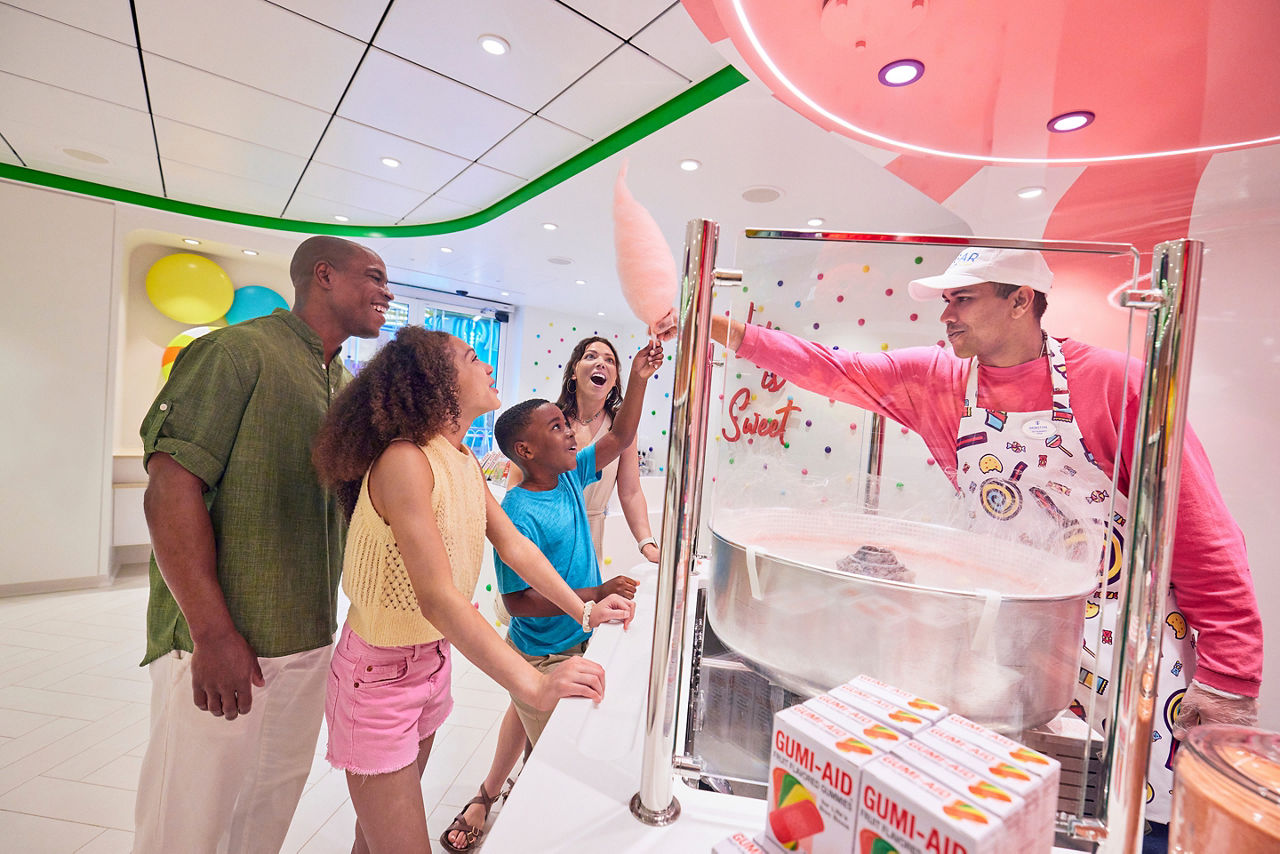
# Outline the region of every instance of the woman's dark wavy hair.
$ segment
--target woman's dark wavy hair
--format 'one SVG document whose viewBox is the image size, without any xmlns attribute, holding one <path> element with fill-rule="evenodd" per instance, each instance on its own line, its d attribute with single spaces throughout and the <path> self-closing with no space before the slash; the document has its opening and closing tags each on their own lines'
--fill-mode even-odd
<svg viewBox="0 0 1280 854">
<path fill-rule="evenodd" d="M 461 415 L 458 401 L 457 372 L 450 342 L 451 334 L 405 325 L 375 356 L 333 402 L 312 445 L 312 460 L 322 484 L 336 493 L 347 519 L 352 515 L 365 472 L 393 440 L 403 438 L 422 444 L 457 424 Z"/>
<path fill-rule="evenodd" d="M 590 344 L 598 342 L 605 344 L 611 351 L 615 360 L 617 378 L 615 385 L 605 400 L 604 409 L 612 421 L 623 399 L 622 366 L 616 349 L 612 343 L 603 337 L 591 336 L 580 340 L 572 351 L 569 359 L 565 366 L 560 394 L 556 402 L 557 407 L 561 409 L 566 418 L 576 418 L 579 414 L 577 410 L 575 370 Z"/>
</svg>

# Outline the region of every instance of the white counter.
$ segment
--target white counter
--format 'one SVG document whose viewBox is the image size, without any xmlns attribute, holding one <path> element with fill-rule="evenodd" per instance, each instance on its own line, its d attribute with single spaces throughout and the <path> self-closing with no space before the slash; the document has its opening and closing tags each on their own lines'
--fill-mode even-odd
<svg viewBox="0 0 1280 854">
<path fill-rule="evenodd" d="M 642 582 L 637 593 L 637 615 L 629 631 L 610 624 L 597 629 L 586 656 L 606 667 L 606 695 L 598 707 L 584 699 L 562 700 L 484 843 L 485 854 L 599 851 L 611 852 L 704 852 L 737 830 L 755 834 L 765 825 L 765 801 L 695 790 L 675 780 L 672 791 L 682 807 L 680 818 L 667 827 L 657 828 L 642 824 L 631 813 L 628 805 L 639 788 L 649 662 L 652 640 L 656 567 L 645 562 L 625 571 Z"/>
</svg>

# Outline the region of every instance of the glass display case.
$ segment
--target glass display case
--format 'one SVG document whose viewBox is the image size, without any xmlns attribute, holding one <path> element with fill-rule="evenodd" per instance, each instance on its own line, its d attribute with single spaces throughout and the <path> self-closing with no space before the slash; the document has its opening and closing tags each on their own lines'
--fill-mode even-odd
<svg viewBox="0 0 1280 854">
<path fill-rule="evenodd" d="M 760 798 L 765 793 L 773 713 L 863 674 L 925 697 L 1061 761 L 1058 844 L 1119 849 L 1140 830 L 1147 753 L 1172 748 L 1152 739 L 1156 703 L 1161 629 L 1167 629 L 1168 541 L 1198 274 L 1199 244 L 1186 240 L 1158 246 L 1150 285 L 1139 277 L 1139 253 L 1128 245 L 751 229 L 739 240 L 735 271 L 716 270 L 716 224 L 695 220 L 689 226 L 656 626 L 649 689 L 644 778 L 631 808 L 643 820 L 661 824 L 678 816 L 678 792 L 663 784 L 675 771 L 687 784 Z M 943 272 L 960 252 L 983 247 L 1041 251 L 1055 275 L 1045 330 L 1132 351 L 1113 394 L 1139 390 L 1116 435 L 1136 435 L 1135 448 L 1112 453 L 1127 465 L 1103 469 L 1073 426 L 1056 340 L 1044 342 L 1055 407 L 1039 415 L 983 410 L 960 362 L 946 356 L 941 300 L 917 302 L 907 294 L 910 280 Z M 708 340 L 709 320 L 717 314 L 792 333 L 826 349 L 787 351 L 787 371 L 767 371 Z M 958 436 L 941 437 L 927 425 L 949 406 L 963 407 Z M 852 381 L 833 366 L 842 351 L 866 362 L 871 380 Z M 955 401 L 925 400 L 950 382 Z M 1129 478 L 1127 501 L 1115 478 L 1121 467 Z M 751 346 L 784 349 L 761 333 Z M 941 384 L 921 379 L 949 371 L 956 375 Z"/>
</svg>

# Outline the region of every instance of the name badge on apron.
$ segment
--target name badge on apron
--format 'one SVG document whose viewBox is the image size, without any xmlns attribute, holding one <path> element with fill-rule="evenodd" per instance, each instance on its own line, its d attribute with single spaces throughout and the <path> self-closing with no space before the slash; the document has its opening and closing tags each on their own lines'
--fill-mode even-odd
<svg viewBox="0 0 1280 854">
<path fill-rule="evenodd" d="M 1025 422 L 1021 428 L 1024 435 L 1030 438 L 1037 439 L 1043 439 L 1049 437 L 1057 432 L 1057 428 L 1050 420 L 1041 418 L 1034 418 Z"/>
</svg>

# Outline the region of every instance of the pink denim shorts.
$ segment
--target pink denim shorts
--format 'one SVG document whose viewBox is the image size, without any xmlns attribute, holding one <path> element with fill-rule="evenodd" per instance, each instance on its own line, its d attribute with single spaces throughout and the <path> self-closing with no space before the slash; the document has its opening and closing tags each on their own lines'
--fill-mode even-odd
<svg viewBox="0 0 1280 854">
<path fill-rule="evenodd" d="M 381 647 L 370 645 L 344 624 L 332 658 L 326 700 L 326 722 L 328 730 L 327 759 L 334 767 L 362 775 L 381 774 L 399 770 L 415 762 L 420 742 L 433 734 L 446 719 L 453 705 L 450 689 L 451 657 L 447 640 L 409 646 Z"/>
</svg>

